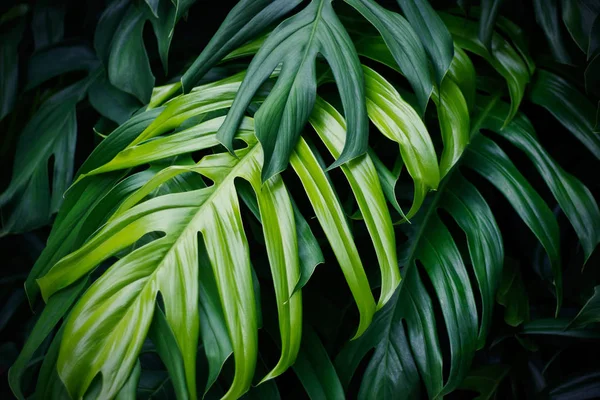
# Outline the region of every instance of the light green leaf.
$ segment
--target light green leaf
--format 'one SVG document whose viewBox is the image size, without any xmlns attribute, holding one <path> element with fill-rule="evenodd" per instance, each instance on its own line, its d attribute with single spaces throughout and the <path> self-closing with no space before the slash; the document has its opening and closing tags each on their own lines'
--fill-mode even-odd
<svg viewBox="0 0 600 400">
<path fill-rule="evenodd" d="M 381 308 L 392 296 L 400 281 L 400 275 L 396 251 L 396 243 L 393 225 L 375 166 L 367 154 L 340 166 L 351 187 L 372 240 L 379 263 L 381 275 L 381 291 L 377 309 Z M 341 153 L 345 137 L 346 125 L 341 115 L 329 104 L 318 98 L 310 118 L 311 124 L 332 155 L 336 158 Z"/>
<path fill-rule="evenodd" d="M 347 281 L 360 313 L 360 319 L 359 326 L 354 338 L 359 337 L 370 324 L 376 307 L 364 269 L 344 215 L 343 209 L 337 198 L 331 185 L 313 153 L 305 141 L 301 138 L 290 159 L 291 164 L 300 179 L 315 212 Z"/>
<path fill-rule="evenodd" d="M 445 176 L 458 161 L 461 157 L 470 139 L 469 135 L 470 131 L 470 119 L 468 106 L 464 96 L 459 87 L 449 75 L 442 82 L 440 89 L 440 94 L 435 93 L 433 97 L 437 107 L 439 123 L 444 146 L 441 157 L 439 166 L 441 179 Z"/>
<path fill-rule="evenodd" d="M 438 187 L 440 177 L 436 154 L 430 137 L 425 126 L 416 112 L 407 102 L 403 100 L 393 86 L 374 70 L 364 67 L 368 113 L 369 117 L 382 134 L 400 145 L 400 152 L 405 165 L 414 182 L 415 190 L 413 204 L 406 216 L 407 220 L 413 217 L 420 208 L 428 191 Z"/>
<path fill-rule="evenodd" d="M 472 112 L 475 106 L 476 88 L 476 76 L 474 67 L 468 55 L 459 47 L 455 46 L 454 53 L 454 57 L 448 71 L 448 77 L 459 87 L 468 106 L 469 112 Z"/>
</svg>

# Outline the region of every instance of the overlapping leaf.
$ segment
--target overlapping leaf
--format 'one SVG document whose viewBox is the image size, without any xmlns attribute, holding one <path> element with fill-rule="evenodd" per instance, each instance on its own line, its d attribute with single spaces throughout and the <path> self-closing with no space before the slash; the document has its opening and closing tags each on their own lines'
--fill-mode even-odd
<svg viewBox="0 0 600 400">
<path fill-rule="evenodd" d="M 313 0 L 307 7 L 278 26 L 269 36 L 249 65 L 247 74 L 224 124 L 218 132 L 219 139 L 230 151 L 236 129 L 252 98 L 260 86 L 281 62 L 281 73 L 273 89 L 256 114 L 256 133 L 265 153 L 265 165 L 262 173 L 264 181 L 285 169 L 293 149 L 314 105 L 316 94 L 315 59 L 319 53 L 326 58 L 336 80 L 343 105 L 349 133 L 343 151 L 331 167 L 338 166 L 366 152 L 368 135 L 366 109 L 364 98 L 364 81 L 357 54 L 349 37 L 334 11 L 330 0 Z"/>
<path fill-rule="evenodd" d="M 530 79 L 530 71 L 528 66 L 521 56 L 510 43 L 497 33 L 493 33 L 491 41 L 491 51 L 488 50 L 483 43 L 479 40 L 477 32 L 477 24 L 467 19 L 448 14 L 441 14 L 446 25 L 453 36 L 456 45 L 483 58 L 494 67 L 495 70 L 506 80 L 511 98 L 511 107 L 504 122 L 507 123 L 513 118 L 517 111 L 524 95 L 526 86 Z"/>
</svg>

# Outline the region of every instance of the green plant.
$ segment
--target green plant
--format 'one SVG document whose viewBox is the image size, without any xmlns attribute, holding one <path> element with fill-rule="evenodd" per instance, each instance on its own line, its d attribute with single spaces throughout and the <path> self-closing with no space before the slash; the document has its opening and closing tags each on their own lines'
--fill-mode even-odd
<svg viewBox="0 0 600 400">
<path fill-rule="evenodd" d="M 569 240 L 569 264 L 589 265 L 600 238 L 600 212 L 594 196 L 581 179 L 563 170 L 534 126 L 548 112 L 583 145 L 581 157 L 596 163 L 600 155 L 593 87 L 599 10 L 590 2 L 562 6 L 565 22 L 577 44 L 592 58 L 585 73 L 586 97 L 563 65 L 564 45 L 532 54 L 522 28 L 500 14 L 500 1 L 436 10 L 426 0 L 400 0 L 383 5 L 370 0 L 321 0 L 243 0 L 234 6 L 196 60 L 175 80 L 156 87 L 142 32 L 147 21 L 155 32 L 158 57 L 166 72 L 174 28 L 194 1 L 114 1 L 103 11 L 94 33 L 94 49 L 58 43 L 35 52 L 28 64 L 30 88 L 74 70 L 86 70 L 85 77 L 57 91 L 40 106 L 19 136 L 11 181 L 0 200 L 9 210 L 2 229 L 17 234 L 45 224 L 58 211 L 45 247 L 24 283 L 29 301 L 34 307 L 41 296 L 45 304 L 8 376 L 14 395 L 24 398 L 22 380 L 35 356 L 44 355 L 34 390 L 37 398 L 136 398 L 145 380 L 178 398 L 255 396 L 262 399 L 279 396 L 272 380 L 292 368 L 310 398 L 391 398 L 442 397 L 464 388 L 490 397 L 523 360 L 504 365 L 491 357 L 482 369 L 471 369 L 478 349 L 488 353 L 513 344 L 512 337 L 531 350 L 537 345 L 527 335 L 563 335 L 597 340 L 595 295 L 570 323 L 563 304 L 566 283 L 569 309 L 575 277 L 564 276 L 564 226 L 570 226 L 579 245 Z M 86 98 L 103 118 L 97 125 L 102 138 L 72 179 L 77 104 Z M 518 262 L 534 264 L 542 305 L 530 322 L 529 295 Z M 516 251 L 508 235 L 527 226 L 539 244 L 535 253 Z M 550 38 L 560 28 L 550 24 L 551 2 L 532 2 L 543 32 Z M 505 323 L 516 328 L 493 329 L 496 301 L 506 307 Z M 567 382 L 543 393 L 571 393 L 575 384 Z M 326 308 L 327 290 L 337 299 L 331 315 Z M 258 346 L 261 326 L 273 339 Z M 151 376 L 144 364 L 157 365 L 162 374 Z M 53 179 L 48 179 L 48 159 L 54 158 Z M 107 118 L 120 124 L 107 135 Z M 578 378 L 594 383 L 597 373 Z M 575 143 L 572 137 L 559 137 L 559 143 Z M 485 377 L 491 374 L 499 380 L 490 386 Z M 585 17 L 586 24 L 573 23 L 576 15 Z M 43 67 L 60 55 L 62 62 Z M 332 271 L 338 265 L 344 279 Z"/>
</svg>

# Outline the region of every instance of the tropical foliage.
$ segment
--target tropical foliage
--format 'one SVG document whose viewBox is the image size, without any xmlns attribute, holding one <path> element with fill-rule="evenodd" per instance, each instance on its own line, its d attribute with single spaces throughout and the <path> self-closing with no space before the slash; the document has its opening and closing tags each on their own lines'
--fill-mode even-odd
<svg viewBox="0 0 600 400">
<path fill-rule="evenodd" d="M 435 3 L 424 0 L 245 0 L 217 7 L 192 0 L 117 0 L 77 6 L 67 0 L 41 0 L 32 5 L 9 1 L 0 19 L 2 37 L 0 123 L 7 139 L 2 142 L 3 161 L 11 172 L 0 195 L 2 248 L 12 254 L 2 282 L 7 294 L 0 316 L 2 359 L 10 387 L 16 398 L 259 398 L 364 399 L 460 397 L 478 392 L 479 398 L 508 397 L 593 398 L 599 394 L 599 372 L 596 364 L 574 360 L 596 354 L 600 333 L 598 255 L 594 252 L 600 240 L 597 171 L 600 148 L 598 116 L 600 57 L 600 6 L 592 0 L 527 2 L 492 0 Z M 24 321 L 14 334 L 6 330 Z"/>
</svg>

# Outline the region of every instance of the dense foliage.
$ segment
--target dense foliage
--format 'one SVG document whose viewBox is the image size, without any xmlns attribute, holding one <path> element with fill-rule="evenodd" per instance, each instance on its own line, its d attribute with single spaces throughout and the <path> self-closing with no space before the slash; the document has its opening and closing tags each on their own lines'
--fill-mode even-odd
<svg viewBox="0 0 600 400">
<path fill-rule="evenodd" d="M 420 0 L 245 0 L 217 3 L 191 0 L 9 1 L 0 5 L 0 99 L 1 159 L 7 174 L 0 185 L 0 247 L 6 263 L 1 280 L 0 342 L 3 389 L 20 399 L 240 398 L 383 399 L 442 398 L 595 398 L 600 396 L 599 343 L 600 278 L 596 248 L 600 240 L 598 161 L 600 157 L 600 3 L 593 0 L 494 0 L 443 2 Z"/>
</svg>

